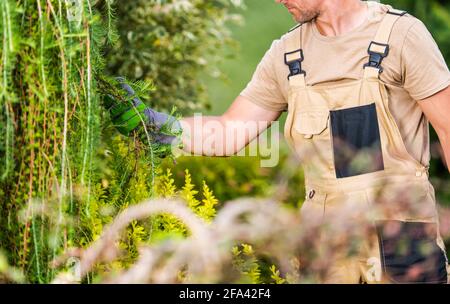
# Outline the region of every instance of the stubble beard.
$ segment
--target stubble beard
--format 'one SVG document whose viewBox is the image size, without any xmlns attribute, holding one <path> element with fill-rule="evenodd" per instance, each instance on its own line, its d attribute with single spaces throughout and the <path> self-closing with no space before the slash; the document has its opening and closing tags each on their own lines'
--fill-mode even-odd
<svg viewBox="0 0 450 304">
<path fill-rule="evenodd" d="M 298 23 L 304 23 L 309 22 L 315 19 L 319 16 L 319 12 L 310 10 L 312 11 L 304 11 L 300 12 L 298 16 L 294 16 L 295 21 Z"/>
</svg>

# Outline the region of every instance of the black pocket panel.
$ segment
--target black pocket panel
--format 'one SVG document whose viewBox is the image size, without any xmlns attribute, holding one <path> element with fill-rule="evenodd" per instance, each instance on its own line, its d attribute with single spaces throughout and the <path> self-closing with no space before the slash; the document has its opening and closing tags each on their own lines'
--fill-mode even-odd
<svg viewBox="0 0 450 304">
<path fill-rule="evenodd" d="M 437 225 L 432 223 L 391 221 L 380 221 L 377 227 L 380 246 L 380 252 L 384 274 L 394 283 L 447 283 L 446 259 L 444 251 L 437 245 L 436 234 Z"/>
<path fill-rule="evenodd" d="M 337 178 L 342 178 L 379 171 L 384 169 L 381 146 L 377 115 L 375 104 L 340 110 L 330 111 L 331 126 L 332 130 L 335 169 Z"/>
</svg>

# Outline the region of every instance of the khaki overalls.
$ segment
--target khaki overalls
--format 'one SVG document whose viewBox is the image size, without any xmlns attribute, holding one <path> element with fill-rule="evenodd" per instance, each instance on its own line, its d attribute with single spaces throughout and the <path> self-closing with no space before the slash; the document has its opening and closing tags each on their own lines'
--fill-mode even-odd
<svg viewBox="0 0 450 304">
<path fill-rule="evenodd" d="M 327 270 L 327 274 L 321 281 L 332 283 L 384 282 L 447 283 L 447 259 L 443 242 L 439 234 L 438 218 L 435 203 L 434 190 L 428 179 L 428 169 L 410 155 L 406 149 L 397 125 L 388 107 L 390 101 L 384 84 L 378 79 L 382 69 L 381 62 L 389 53 L 389 39 L 394 23 L 406 13 L 391 9 L 383 19 L 376 35 L 369 47 L 370 62 L 361 67 L 363 76 L 360 80 L 348 80 L 311 86 L 305 83 L 306 72 L 302 70 L 303 54 L 301 44 L 301 25 L 287 36 L 285 62 L 289 69 L 289 89 L 288 114 L 284 131 L 287 141 L 299 156 L 305 173 L 306 198 L 301 211 L 304 220 L 322 221 L 328 227 L 317 237 L 325 242 L 334 242 L 338 239 L 346 239 L 346 234 L 364 233 L 363 241 L 356 244 L 347 238 L 351 248 L 337 257 Z"/>
</svg>

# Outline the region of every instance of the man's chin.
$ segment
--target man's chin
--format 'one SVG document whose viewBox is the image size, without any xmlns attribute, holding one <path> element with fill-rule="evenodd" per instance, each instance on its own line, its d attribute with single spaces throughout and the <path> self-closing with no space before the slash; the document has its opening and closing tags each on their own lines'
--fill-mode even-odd
<svg viewBox="0 0 450 304">
<path fill-rule="evenodd" d="M 293 16 L 293 20 L 298 23 L 305 23 L 310 22 L 315 18 L 299 18 L 295 16 Z"/>
<path fill-rule="evenodd" d="M 292 17 L 295 22 L 300 23 L 305 23 L 310 22 L 316 18 L 319 14 L 311 11 L 307 11 L 309 12 L 303 12 L 299 14 L 295 14 L 294 12 L 290 12 Z"/>
<path fill-rule="evenodd" d="M 312 21 L 317 17 L 304 17 L 300 18 L 293 16 L 293 19 L 298 23 L 307 23 Z"/>
</svg>

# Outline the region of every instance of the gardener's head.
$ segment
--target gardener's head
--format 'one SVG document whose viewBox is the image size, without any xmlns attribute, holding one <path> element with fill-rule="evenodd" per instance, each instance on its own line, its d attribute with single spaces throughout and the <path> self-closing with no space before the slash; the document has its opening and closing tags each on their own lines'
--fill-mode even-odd
<svg viewBox="0 0 450 304">
<path fill-rule="evenodd" d="M 319 16 L 322 8 L 323 2 L 327 2 L 327 0 L 275 0 L 277 2 L 284 5 L 289 11 L 295 20 L 300 23 L 307 22 Z"/>
</svg>

